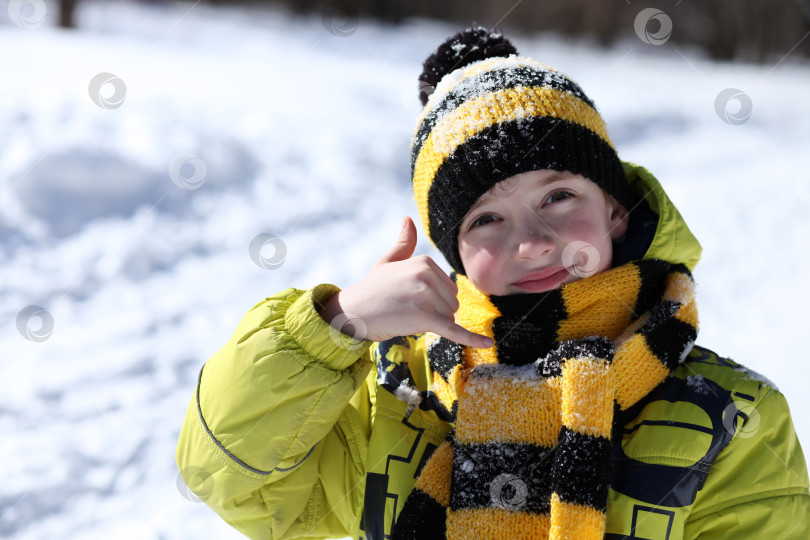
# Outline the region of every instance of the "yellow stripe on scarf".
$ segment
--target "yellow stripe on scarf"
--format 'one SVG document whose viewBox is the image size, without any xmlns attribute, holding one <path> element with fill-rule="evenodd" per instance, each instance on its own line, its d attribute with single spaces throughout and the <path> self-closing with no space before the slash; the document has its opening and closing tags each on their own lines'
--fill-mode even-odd
<svg viewBox="0 0 810 540">
<path fill-rule="evenodd" d="M 649 313 L 645 313 L 636 321 L 626 329 L 624 333 L 615 340 L 616 348 L 615 354 L 614 373 L 616 384 L 616 401 L 623 410 L 630 407 L 648 393 L 669 374 L 670 369 L 661 362 L 651 362 L 650 358 L 656 358 L 648 346 L 645 337 L 636 333 L 649 319 Z M 664 295 L 662 299 L 679 303 L 681 307 L 675 314 L 676 318 L 698 329 L 698 315 L 695 297 L 695 286 L 692 278 L 681 272 L 673 272 L 668 276 Z"/>
<path fill-rule="evenodd" d="M 459 399 L 456 439 L 461 444 L 496 442 L 512 442 L 531 443 L 547 447 L 556 445 L 561 425 L 561 381 L 559 377 L 547 379 L 535 378 L 516 379 L 508 376 L 494 376 L 489 378 L 473 377 L 466 384 Z M 531 408 L 522 407 L 521 404 L 530 404 Z M 499 399 L 491 399 L 494 394 Z"/>
<path fill-rule="evenodd" d="M 448 511 L 446 539 L 451 540 L 467 540 L 471 539 L 482 540 L 532 540 L 548 538 L 550 527 L 550 516 L 546 514 L 537 514 L 526 512 L 517 512 L 496 508 L 487 508 L 483 509 L 468 509 L 456 511 Z"/>
<path fill-rule="evenodd" d="M 466 276 L 458 274 L 455 279 L 458 290 L 457 297 L 459 301 L 460 308 L 455 317 L 456 323 L 472 332 L 494 338 L 492 326 L 492 321 L 501 315 L 499 311 L 492 303 L 488 296 L 478 291 Z M 465 367 L 471 367 L 482 364 L 498 362 L 496 348 L 494 345 L 487 349 L 465 347 L 462 354 Z"/>
<path fill-rule="evenodd" d="M 613 341 L 627 328 L 634 316 L 633 310 L 641 283 L 640 273 L 635 265 L 624 265 L 563 287 L 562 292 L 567 314 L 576 315 L 561 321 L 557 340 L 562 341 L 596 335 L 607 337 Z M 610 301 L 606 302 L 606 296 Z"/>
<path fill-rule="evenodd" d="M 676 273 L 671 276 L 664 294 L 664 299 L 680 303 L 681 307 L 676 314 L 676 318 L 696 328 L 698 327 L 698 315 L 697 308 L 694 296 L 694 282 L 690 277 L 682 273 Z"/>
<path fill-rule="evenodd" d="M 436 449 L 425 464 L 414 486 L 430 496 L 444 507 L 448 507 L 450 503 L 450 495 L 452 464 L 454 455 L 452 447 L 448 442 L 444 442 Z"/>
<path fill-rule="evenodd" d="M 462 366 L 455 366 L 448 377 L 448 381 L 445 381 L 438 372 L 433 371 L 433 385 L 432 389 L 441 403 L 448 411 L 452 411 L 454 403 L 456 399 L 456 394 L 454 389 L 460 386 L 462 373 Z"/>
<path fill-rule="evenodd" d="M 613 418 L 613 403 L 614 387 L 613 376 L 610 364 L 604 360 L 587 358 L 567 359 L 562 368 L 563 393 L 562 398 L 562 422 L 570 429 L 586 435 L 610 438 Z"/>
<path fill-rule="evenodd" d="M 602 512 L 593 508 L 572 503 L 562 502 L 557 494 L 553 494 L 551 502 L 551 513 L 550 528 L 552 533 L 548 540 L 574 539 L 579 540 L 602 540 L 605 532 L 605 518 Z M 564 534 L 554 534 L 555 532 Z"/>
</svg>

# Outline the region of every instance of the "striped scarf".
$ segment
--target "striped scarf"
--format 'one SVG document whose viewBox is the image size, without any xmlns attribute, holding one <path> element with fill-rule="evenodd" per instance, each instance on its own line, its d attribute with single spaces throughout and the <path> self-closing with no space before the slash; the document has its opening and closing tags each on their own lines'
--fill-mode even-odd
<svg viewBox="0 0 810 540">
<path fill-rule="evenodd" d="M 601 539 L 604 535 L 614 409 L 626 410 L 665 379 L 686 357 L 696 338 L 698 324 L 693 281 L 688 268 L 658 260 L 642 259 L 544 293 L 506 296 L 486 296 L 477 291 L 464 276 L 456 275 L 461 307 L 457 315 L 458 323 L 474 332 L 494 337 L 496 345 L 489 349 L 471 349 L 431 334 L 428 340 L 428 357 L 434 373 L 433 390 L 455 420 L 455 430 L 426 463 L 395 524 L 394 539 L 544 539 Z"/>
</svg>

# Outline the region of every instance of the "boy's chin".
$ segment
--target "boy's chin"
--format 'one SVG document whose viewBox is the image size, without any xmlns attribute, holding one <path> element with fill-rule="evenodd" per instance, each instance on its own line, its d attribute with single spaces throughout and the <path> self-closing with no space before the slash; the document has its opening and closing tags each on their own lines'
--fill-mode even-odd
<svg viewBox="0 0 810 540">
<path fill-rule="evenodd" d="M 514 286 L 505 294 L 502 296 L 515 295 L 542 294 L 550 291 L 562 288 L 563 285 L 567 284 L 567 282 L 561 282 L 555 286 L 548 288 L 542 288 L 534 290 L 527 290 Z"/>
</svg>

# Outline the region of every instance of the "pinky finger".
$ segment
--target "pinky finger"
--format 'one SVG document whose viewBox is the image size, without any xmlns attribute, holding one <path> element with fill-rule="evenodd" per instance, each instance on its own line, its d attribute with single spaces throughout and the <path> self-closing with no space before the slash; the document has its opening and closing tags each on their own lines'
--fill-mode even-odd
<svg viewBox="0 0 810 540">
<path fill-rule="evenodd" d="M 441 329 L 433 331 L 446 338 L 466 346 L 477 348 L 490 348 L 496 343 L 492 338 L 482 335 L 474 333 L 453 322 L 449 322 Z"/>
</svg>

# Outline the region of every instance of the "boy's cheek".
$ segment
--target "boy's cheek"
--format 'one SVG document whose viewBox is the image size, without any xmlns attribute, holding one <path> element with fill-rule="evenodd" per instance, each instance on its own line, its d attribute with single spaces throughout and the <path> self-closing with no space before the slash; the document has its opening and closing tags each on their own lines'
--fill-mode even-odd
<svg viewBox="0 0 810 540">
<path fill-rule="evenodd" d="M 612 254 L 612 241 L 609 226 L 605 225 L 591 223 L 587 222 L 572 222 L 570 227 L 565 231 L 560 233 L 560 237 L 565 241 L 563 249 L 582 251 L 583 255 L 598 256 L 597 266 L 602 270 L 609 268 L 611 264 Z"/>
<path fill-rule="evenodd" d="M 469 266 L 465 264 L 466 271 L 471 282 L 482 292 L 486 294 L 504 294 L 507 287 L 504 269 L 500 262 L 489 254 L 474 258 Z"/>
</svg>

